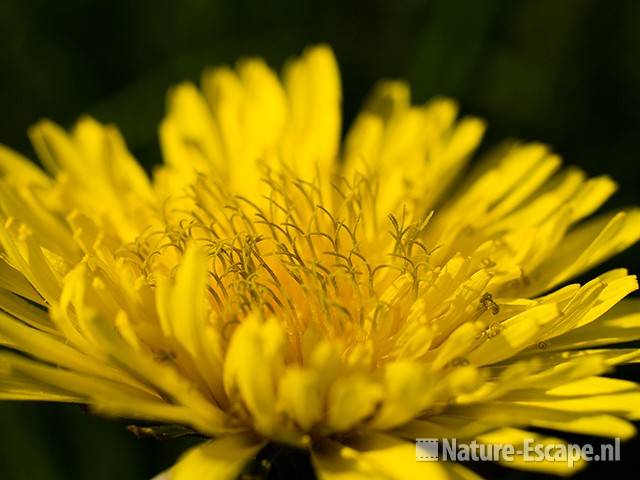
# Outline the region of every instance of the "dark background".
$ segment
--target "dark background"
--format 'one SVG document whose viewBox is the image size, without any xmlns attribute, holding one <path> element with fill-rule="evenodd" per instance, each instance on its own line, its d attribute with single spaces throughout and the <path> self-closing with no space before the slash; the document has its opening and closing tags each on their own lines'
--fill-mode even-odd
<svg viewBox="0 0 640 480">
<path fill-rule="evenodd" d="M 484 146 L 508 136 L 550 143 L 570 164 L 577 164 L 592 174 L 610 173 L 622 186 L 609 207 L 640 202 L 640 135 L 640 1 L 541 0 L 517 1 L 478 0 L 428 1 L 410 0 L 353 2 L 329 0 L 319 2 L 289 1 L 161 1 L 1 0 L 0 5 L 0 141 L 34 157 L 25 134 L 27 127 L 44 116 L 69 127 L 82 112 L 119 125 L 133 153 L 148 167 L 159 161 L 156 130 L 164 108 L 164 93 L 169 86 L 183 79 L 197 80 L 203 66 L 231 62 L 243 55 L 261 55 L 276 67 L 311 43 L 327 42 L 333 46 L 342 70 L 346 121 L 352 119 L 372 84 L 383 76 L 409 79 L 417 102 L 441 93 L 458 98 L 464 111 L 484 116 L 490 124 Z M 145 479 L 170 465 L 192 440 L 157 441 L 136 439 L 125 430 L 125 423 L 95 417 L 74 406 L 0 403 L 0 479 L 50 480 L 75 479 Z M 622 464 L 594 464 L 586 475 L 618 475 L 639 464 L 637 440 L 623 446 Z M 621 265 L 640 273 L 639 247 L 634 248 L 598 269 Z M 490 470 L 490 477 L 523 478 L 522 473 Z M 640 368 L 624 367 L 620 376 L 640 379 Z"/>
</svg>

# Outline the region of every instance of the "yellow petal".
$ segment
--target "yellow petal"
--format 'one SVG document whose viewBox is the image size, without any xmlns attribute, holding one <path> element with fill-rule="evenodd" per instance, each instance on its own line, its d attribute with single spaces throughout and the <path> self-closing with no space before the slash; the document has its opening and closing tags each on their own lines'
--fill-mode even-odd
<svg viewBox="0 0 640 480">
<path fill-rule="evenodd" d="M 640 339 L 640 301 L 636 299 L 628 299 L 619 303 L 601 317 L 588 324 L 567 332 L 560 336 L 546 341 L 545 349 L 549 351 L 558 351 L 588 347 L 594 347 L 602 345 L 612 345 L 616 343 L 628 342 Z"/>
<path fill-rule="evenodd" d="M 117 332 L 116 327 L 107 323 L 104 319 L 90 318 L 87 323 L 91 336 L 100 347 L 99 353 L 105 358 L 109 358 L 117 367 L 131 373 L 146 385 L 161 392 L 175 402 L 191 409 L 192 415 L 190 423 L 195 428 L 213 435 L 235 430 L 228 423 L 227 415 L 198 389 L 194 385 L 192 381 L 180 375 L 172 366 L 163 364 L 149 355 L 144 355 L 132 348 Z"/>
<path fill-rule="evenodd" d="M 233 335 L 228 348 L 224 366 L 224 387 L 231 401 L 242 401 L 252 416 L 257 430 L 267 435 L 274 435 L 279 424 L 279 416 L 277 410 L 277 384 L 284 367 L 284 333 L 278 321 L 274 317 L 264 322 L 254 313 L 240 325 Z"/>
<path fill-rule="evenodd" d="M 559 247 L 545 261 L 536 274 L 536 286 L 524 294 L 534 294 L 552 287 L 582 272 L 627 248 L 640 238 L 640 210 L 629 210 L 610 215 L 606 215 L 586 223 L 569 232 Z"/>
<path fill-rule="evenodd" d="M 0 144 L 0 172 L 4 178 L 10 183 L 16 185 L 36 185 L 48 188 L 51 184 L 51 179 L 28 159 L 14 151 Z"/>
<path fill-rule="evenodd" d="M 307 50 L 300 59 L 291 62 L 284 71 L 285 88 L 289 102 L 291 125 L 288 144 L 285 144 L 285 159 L 296 168 L 303 179 L 312 179 L 315 175 L 316 163 L 323 174 L 330 172 L 337 154 L 341 128 L 341 88 L 338 67 L 331 49 L 325 46 L 319 46 Z"/>
<path fill-rule="evenodd" d="M 356 373 L 349 375 L 339 376 L 329 389 L 327 401 L 327 426 L 334 431 L 342 431 L 347 430 L 357 423 L 371 414 L 383 397 L 383 391 L 381 386 L 363 374 Z"/>
<path fill-rule="evenodd" d="M 353 438 L 343 445 L 329 442 L 321 446 L 321 449 L 312 452 L 312 460 L 320 480 L 381 479 L 407 480 L 419 478 L 442 479 L 456 478 L 456 471 L 451 469 L 450 465 L 445 462 L 416 462 L 416 451 L 415 442 L 410 442 L 382 433 L 371 432 Z"/>
<path fill-rule="evenodd" d="M 487 335 L 485 341 L 477 348 L 467 355 L 467 359 L 473 364 L 484 365 L 497 362 L 514 355 L 535 341 L 540 330 L 544 324 L 550 321 L 558 315 L 559 311 L 556 304 L 548 304 L 531 308 L 522 313 L 515 316 L 504 322 L 501 326 L 497 336 Z"/>
<path fill-rule="evenodd" d="M 576 473 L 586 467 L 586 461 L 580 457 L 569 461 L 530 461 L 522 454 L 516 453 L 513 457 L 512 461 L 498 461 L 503 466 L 520 470 L 545 473 L 549 473 L 561 476 L 568 476 Z M 498 430 L 479 436 L 476 440 L 486 444 L 511 444 L 517 449 L 522 449 L 527 439 L 534 439 L 536 444 L 547 446 L 564 444 L 568 443 L 560 438 L 546 437 L 530 432 L 512 428 L 507 428 Z"/>
<path fill-rule="evenodd" d="M 203 148 L 203 152 L 210 161 L 220 161 L 220 142 L 208 108 L 203 97 L 193 85 L 189 83 L 183 83 L 172 90 L 169 95 L 168 102 L 168 106 L 169 114 L 175 118 L 180 132 L 185 140 L 196 142 Z"/>
<path fill-rule="evenodd" d="M 183 480 L 206 479 L 232 480 L 238 477 L 247 463 L 255 456 L 265 443 L 250 435 L 241 434 L 239 435 L 227 436 L 216 439 L 195 447 L 187 451 L 169 471 L 167 478 L 171 480 Z"/>
<path fill-rule="evenodd" d="M 309 431 L 316 423 L 320 421 L 323 415 L 323 404 L 321 394 L 320 383 L 317 372 L 310 370 L 304 370 L 296 368 L 290 368 L 285 371 L 284 376 L 280 379 L 278 387 L 278 399 L 280 408 L 285 412 L 293 419 L 295 423 L 301 427 L 303 431 Z"/>
<path fill-rule="evenodd" d="M 431 375 L 427 366 L 411 362 L 394 362 L 385 367 L 383 388 L 384 392 L 383 400 L 379 410 L 369 424 L 372 428 L 383 429 L 389 429 L 405 422 L 427 407 L 435 395 L 435 384 L 438 380 Z"/>
</svg>

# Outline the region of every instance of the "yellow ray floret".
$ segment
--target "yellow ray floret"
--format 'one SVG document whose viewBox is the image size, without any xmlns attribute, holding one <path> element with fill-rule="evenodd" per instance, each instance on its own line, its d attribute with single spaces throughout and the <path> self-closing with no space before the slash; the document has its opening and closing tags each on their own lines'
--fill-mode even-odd
<svg viewBox="0 0 640 480">
<path fill-rule="evenodd" d="M 640 352 L 610 345 L 640 339 L 640 305 L 624 298 L 638 288 L 636 277 L 621 268 L 603 273 L 583 285 L 567 282 L 634 243 L 640 236 L 640 211 L 632 208 L 589 218 L 615 191 L 616 185 L 608 176 L 589 179 L 579 169 L 561 169 L 561 159 L 542 144 L 510 142 L 490 151 L 465 172 L 486 127 L 481 119 L 459 116 L 456 103 L 443 97 L 416 107 L 404 82 L 388 81 L 379 84 L 341 143 L 341 89 L 337 63 L 330 49 L 319 45 L 287 64 L 280 78 L 260 59 L 244 59 L 235 68 L 221 67 L 204 72 L 201 89 L 187 82 L 169 91 L 167 114 L 159 129 L 163 159 L 150 180 L 128 151 L 117 129 L 83 117 L 70 133 L 45 119 L 29 133 L 45 172 L 6 147 L 0 147 L 0 344 L 0 398 L 84 403 L 103 414 L 186 427 L 213 440 L 189 451 L 164 477 L 174 479 L 235 478 L 264 445 L 274 441 L 309 451 L 320 478 L 474 478 L 473 471 L 452 463 L 415 463 L 414 437 L 476 439 L 488 444 L 536 438 L 544 445 L 563 441 L 526 432 L 527 427 L 627 438 L 636 433 L 631 421 L 640 418 L 640 386 L 602 376 L 615 365 L 637 361 Z M 529 465 L 520 457 L 506 466 L 569 474 L 557 464 Z"/>
</svg>

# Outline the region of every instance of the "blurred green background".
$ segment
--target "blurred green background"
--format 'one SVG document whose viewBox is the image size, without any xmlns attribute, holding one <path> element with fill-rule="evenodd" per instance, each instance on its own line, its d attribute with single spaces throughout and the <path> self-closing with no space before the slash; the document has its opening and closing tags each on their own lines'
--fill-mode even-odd
<svg viewBox="0 0 640 480">
<path fill-rule="evenodd" d="M 417 0 L 321 1 L 161 1 L 1 0 L 0 7 L 0 141 L 34 157 L 25 134 L 27 127 L 44 115 L 68 127 L 84 112 L 120 126 L 133 153 L 148 167 L 159 161 L 156 130 L 163 111 L 165 90 L 182 79 L 197 80 L 203 66 L 231 62 L 243 55 L 261 55 L 276 67 L 311 43 L 327 42 L 333 46 L 342 69 L 346 120 L 352 119 L 372 84 L 381 77 L 400 77 L 410 80 L 416 102 L 441 93 L 459 98 L 464 111 L 484 116 L 490 126 L 484 146 L 505 137 L 541 140 L 552 145 L 569 163 L 581 166 L 592 174 L 610 173 L 622 186 L 610 207 L 640 202 L 640 1 L 541 0 L 517 1 L 477 0 L 421 1 Z M 126 423 L 98 418 L 74 406 L 1 403 L 0 408 L 0 478 L 33 480 L 88 479 L 146 479 L 169 465 L 194 440 L 139 440 L 125 430 Z M 615 475 L 640 464 L 636 454 L 640 441 L 624 445 L 621 464 L 594 465 L 582 476 Z M 623 266 L 640 273 L 640 249 L 636 247 L 600 268 Z M 523 474 L 490 470 L 491 477 L 522 478 Z M 621 376 L 640 379 L 639 368 L 626 367 Z"/>
</svg>

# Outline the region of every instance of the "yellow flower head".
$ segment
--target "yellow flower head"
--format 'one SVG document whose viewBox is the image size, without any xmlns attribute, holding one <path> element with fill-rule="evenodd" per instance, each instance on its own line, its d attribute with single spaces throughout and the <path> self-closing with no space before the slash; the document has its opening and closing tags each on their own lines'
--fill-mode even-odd
<svg viewBox="0 0 640 480">
<path fill-rule="evenodd" d="M 177 424 L 214 439 L 188 452 L 165 476 L 174 480 L 235 477 L 268 441 L 308 450 L 320 478 L 469 478 L 471 471 L 454 463 L 415 463 L 416 436 L 519 442 L 527 436 L 546 442 L 559 441 L 519 429 L 529 427 L 625 438 L 635 434 L 630 420 L 640 418 L 640 388 L 634 383 L 600 376 L 616 365 L 639 358 L 637 350 L 606 347 L 640 338 L 640 304 L 621 300 L 637 288 L 636 278 L 623 269 L 610 271 L 583 285 L 566 283 L 640 238 L 640 212 L 629 209 L 586 220 L 616 190 L 608 176 L 589 179 L 579 169 L 560 169 L 560 159 L 542 144 L 507 143 L 488 153 L 467 173 L 466 166 L 483 135 L 484 123 L 476 118 L 457 118 L 457 105 L 447 98 L 412 107 L 405 82 L 381 82 L 341 143 L 341 90 L 337 64 L 329 48 L 310 48 L 278 77 L 259 59 L 243 60 L 235 69 L 219 68 L 204 73 L 200 90 L 188 82 L 171 89 L 160 135 L 164 162 L 149 180 L 114 127 L 83 117 L 69 134 L 47 120 L 35 125 L 29 133 L 46 173 L 9 149 L 0 146 L 0 245 L 0 342 L 8 348 L 0 353 L 0 398 L 79 402 L 105 414 L 158 423 Z M 562 466 L 516 461 L 510 466 L 556 471 Z"/>
</svg>

